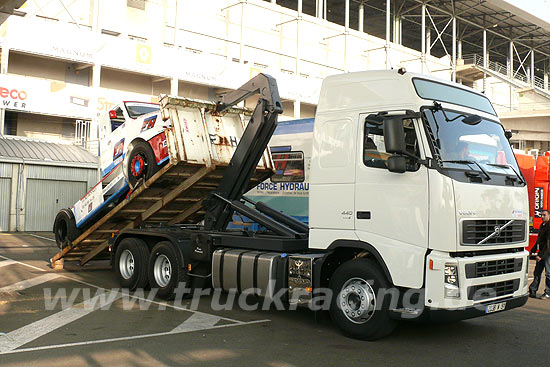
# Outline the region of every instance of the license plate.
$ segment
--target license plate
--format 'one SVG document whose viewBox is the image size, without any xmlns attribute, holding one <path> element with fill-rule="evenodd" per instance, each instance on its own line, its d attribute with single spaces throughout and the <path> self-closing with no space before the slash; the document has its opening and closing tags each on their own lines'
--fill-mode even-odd
<svg viewBox="0 0 550 367">
<path fill-rule="evenodd" d="M 496 312 L 505 310 L 506 304 L 506 302 L 500 302 L 502 303 L 498 303 L 492 304 L 487 306 L 485 312 L 486 314 Z"/>
</svg>

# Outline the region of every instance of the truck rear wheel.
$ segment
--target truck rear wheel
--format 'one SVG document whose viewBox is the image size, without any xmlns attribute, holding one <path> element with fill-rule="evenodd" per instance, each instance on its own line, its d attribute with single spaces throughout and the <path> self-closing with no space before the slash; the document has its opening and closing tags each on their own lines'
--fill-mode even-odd
<svg viewBox="0 0 550 367">
<path fill-rule="evenodd" d="M 61 249 L 80 236 L 81 232 L 76 226 L 76 222 L 73 214 L 70 209 L 61 209 L 57 215 L 54 221 L 54 225 L 53 229 L 57 246 Z"/>
<path fill-rule="evenodd" d="M 123 238 L 117 248 L 115 258 L 114 269 L 120 284 L 122 288 L 126 288 L 132 291 L 146 287 L 148 282 L 147 273 L 147 263 L 149 255 L 149 251 L 145 242 L 136 238 Z"/>
<path fill-rule="evenodd" d="M 390 289 L 391 284 L 384 275 L 378 264 L 371 259 L 360 258 L 346 262 L 338 267 L 331 278 L 330 287 L 333 293 L 330 312 L 333 322 L 346 334 L 356 339 L 369 340 L 375 340 L 391 334 L 398 322 L 390 318 L 389 313 L 390 300 L 388 295 L 382 299 L 378 297 L 381 289 Z"/>
<path fill-rule="evenodd" d="M 130 184 L 133 188 L 140 178 L 147 180 L 153 176 L 159 170 L 154 153 L 149 143 L 142 141 L 138 141 L 134 143 L 128 159 L 128 168 L 127 176 Z"/>
<path fill-rule="evenodd" d="M 151 252 L 148 265 L 149 282 L 152 289 L 157 287 L 157 297 L 167 300 L 172 300 L 175 296 L 175 291 L 181 282 L 185 282 L 185 286 L 189 287 L 188 277 L 184 268 L 185 264 L 181 264 L 181 259 L 171 243 L 167 241 L 162 241 L 155 246 Z"/>
</svg>

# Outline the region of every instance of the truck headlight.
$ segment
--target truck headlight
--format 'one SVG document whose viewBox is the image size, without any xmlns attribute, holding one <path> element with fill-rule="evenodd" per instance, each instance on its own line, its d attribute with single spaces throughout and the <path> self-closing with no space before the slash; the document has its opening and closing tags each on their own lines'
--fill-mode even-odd
<svg viewBox="0 0 550 367">
<path fill-rule="evenodd" d="M 445 297 L 450 298 L 460 298 L 460 293 L 458 275 L 458 268 L 456 264 L 446 264 L 444 271 L 444 281 Z"/>
</svg>

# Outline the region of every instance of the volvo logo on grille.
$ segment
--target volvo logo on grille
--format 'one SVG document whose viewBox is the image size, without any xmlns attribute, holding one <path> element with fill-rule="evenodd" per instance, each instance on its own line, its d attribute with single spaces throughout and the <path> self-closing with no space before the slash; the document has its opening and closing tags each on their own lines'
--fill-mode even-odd
<svg viewBox="0 0 550 367">
<path fill-rule="evenodd" d="M 502 229 L 500 226 L 495 226 L 494 229 L 495 237 L 500 237 Z"/>
</svg>

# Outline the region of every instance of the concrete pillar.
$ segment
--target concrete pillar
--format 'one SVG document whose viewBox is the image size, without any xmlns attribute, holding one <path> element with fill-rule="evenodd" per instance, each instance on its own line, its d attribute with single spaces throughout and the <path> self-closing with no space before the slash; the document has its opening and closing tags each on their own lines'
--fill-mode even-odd
<svg viewBox="0 0 550 367">
<path fill-rule="evenodd" d="M 6 44 L 5 44 L 3 45 L 2 45 L 0 61 L 0 74 L 6 74 L 8 71 L 9 48 Z M 0 136 L 4 136 L 5 120 L 5 109 L 0 109 Z"/>
<path fill-rule="evenodd" d="M 390 32 L 391 24 L 390 26 L 391 16 L 391 2 L 390 0 L 386 0 L 386 46 L 389 46 L 390 42 Z"/>
<path fill-rule="evenodd" d="M 389 51 L 390 41 L 390 30 L 391 2 L 390 0 L 386 0 L 386 45 L 385 50 L 386 60 L 385 64 L 387 69 L 391 68 L 390 67 Z"/>
<path fill-rule="evenodd" d="M 544 81 L 543 88 L 546 90 L 548 90 L 548 83 L 549 79 L 548 70 L 548 63 L 546 60 L 544 63 Z"/>
<path fill-rule="evenodd" d="M 358 19 L 359 17 L 358 24 L 358 30 L 361 32 L 365 31 L 364 30 L 364 17 L 365 13 L 364 8 L 364 3 L 360 3 L 359 6 L 359 10 Z"/>
<path fill-rule="evenodd" d="M 425 24 L 426 6 L 424 2 L 421 7 L 421 70 L 422 74 L 424 72 L 424 68 L 426 51 L 426 33 Z"/>
<path fill-rule="evenodd" d="M 426 55 L 430 55 L 431 53 L 431 38 L 432 32 L 431 28 L 428 28 L 426 31 Z"/>
<path fill-rule="evenodd" d="M 350 0 L 345 0 L 345 22 L 344 43 L 344 72 L 348 72 L 348 63 L 349 59 L 348 54 L 348 43 L 349 31 L 350 9 Z"/>
<path fill-rule="evenodd" d="M 239 50 L 239 54 L 240 64 L 244 64 L 245 42 L 244 38 L 245 36 L 244 28 L 245 22 L 245 8 L 246 2 L 242 2 L 241 5 L 241 16 L 240 33 Z"/>
<path fill-rule="evenodd" d="M 296 77 L 299 77 L 301 72 L 300 68 L 301 52 L 301 20 L 303 8 L 303 4 L 302 0 L 298 0 L 298 17 L 296 21 L 297 26 L 296 43 L 296 64 L 295 68 L 296 72 Z"/>
<path fill-rule="evenodd" d="M 349 27 L 350 11 L 350 0 L 345 0 L 345 30 L 346 32 L 349 31 Z M 301 0 L 298 1 L 301 2 Z"/>
<path fill-rule="evenodd" d="M 487 44 L 487 32 L 485 28 L 483 31 L 483 67 L 486 68 L 487 68 L 488 63 Z"/>
<path fill-rule="evenodd" d="M 10 51 L 8 46 L 4 44 L 2 47 L 1 51 L 0 66 L 0 74 L 6 74 L 8 71 L 8 67 L 9 53 Z"/>
<path fill-rule="evenodd" d="M 301 114 L 300 107 L 301 101 L 299 97 L 294 101 L 294 117 L 295 119 L 299 119 Z"/>
<path fill-rule="evenodd" d="M 483 29 L 483 65 L 484 69 L 486 69 L 488 64 L 487 45 L 487 33 L 486 29 Z M 486 89 L 486 75 L 484 72 L 483 77 L 483 93 L 485 93 Z"/>
<path fill-rule="evenodd" d="M 173 96 L 178 96 L 179 90 L 179 81 L 177 77 L 172 77 L 170 81 L 170 94 Z"/>
<path fill-rule="evenodd" d="M 398 37 L 399 39 L 398 30 L 398 25 L 397 6 L 396 1 L 394 1 L 393 6 L 393 16 L 391 16 L 393 28 L 392 33 L 392 40 L 394 43 L 398 43 Z"/>
<path fill-rule="evenodd" d="M 509 72 L 509 76 L 510 78 L 514 78 L 514 73 L 515 75 L 514 68 L 514 45 L 513 41 L 510 40 L 509 49 L 509 67 L 510 71 Z"/>
<path fill-rule="evenodd" d="M 452 81 L 455 82 L 456 80 L 456 17 L 453 17 L 452 20 Z"/>
<path fill-rule="evenodd" d="M 100 64 L 96 62 L 93 66 L 92 69 L 92 86 L 94 89 L 98 89 L 100 88 L 101 72 L 101 64 Z"/>
<path fill-rule="evenodd" d="M 535 65 L 534 67 L 535 62 L 534 49 L 531 49 L 531 59 L 530 76 L 531 86 L 535 87 L 535 78 L 534 80 L 535 74 Z"/>
<path fill-rule="evenodd" d="M 92 32 L 96 32 L 99 33 L 101 32 L 101 26 L 100 22 L 101 18 L 102 0 L 93 0 L 92 17 Z"/>
<path fill-rule="evenodd" d="M 457 57 L 458 59 L 462 59 L 463 58 L 462 49 L 462 41 L 460 38 L 457 42 Z"/>
</svg>

